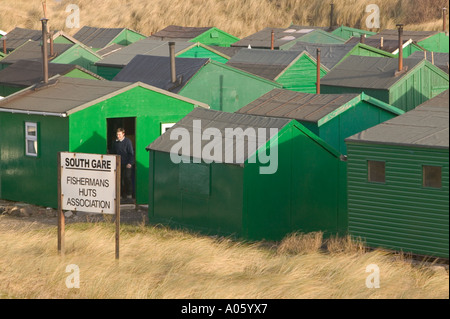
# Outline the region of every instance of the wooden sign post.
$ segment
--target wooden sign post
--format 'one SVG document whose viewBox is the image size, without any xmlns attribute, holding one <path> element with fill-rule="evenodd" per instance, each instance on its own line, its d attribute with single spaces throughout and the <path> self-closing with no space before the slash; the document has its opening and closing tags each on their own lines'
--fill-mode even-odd
<svg viewBox="0 0 450 319">
<path fill-rule="evenodd" d="M 119 260 L 120 208 L 120 194 L 121 166 L 120 156 L 116 155 L 109 155 L 78 153 L 60 152 L 58 156 L 58 251 L 61 256 L 64 256 L 65 248 L 64 242 L 65 232 L 65 217 L 62 210 L 82 211 L 86 212 L 106 214 L 115 214 L 116 219 L 115 254 L 115 258 Z"/>
</svg>

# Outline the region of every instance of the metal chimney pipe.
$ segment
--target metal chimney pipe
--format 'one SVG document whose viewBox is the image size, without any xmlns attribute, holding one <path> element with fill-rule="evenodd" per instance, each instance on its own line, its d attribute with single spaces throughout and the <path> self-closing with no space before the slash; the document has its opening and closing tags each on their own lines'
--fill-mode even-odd
<svg viewBox="0 0 450 319">
<path fill-rule="evenodd" d="M 384 46 L 384 39 L 382 36 L 380 39 L 380 48 L 382 49 Z"/>
<path fill-rule="evenodd" d="M 3 42 L 3 53 L 6 54 L 7 54 L 6 39 L 8 38 L 5 36 L 2 38 Z"/>
<path fill-rule="evenodd" d="M 443 32 L 446 33 L 446 14 L 447 8 L 444 7 L 443 10 Z"/>
<path fill-rule="evenodd" d="M 365 43 L 365 39 L 366 35 L 365 34 L 361 34 L 360 39 L 360 43 L 364 44 Z"/>
<path fill-rule="evenodd" d="M 334 3 L 331 3 L 330 6 L 330 24 L 329 28 L 331 31 L 334 25 Z"/>
<path fill-rule="evenodd" d="M 176 75 L 175 56 L 175 42 L 169 42 L 169 46 L 170 62 L 171 81 L 173 83 L 177 82 L 176 81 Z"/>
<path fill-rule="evenodd" d="M 271 35 L 271 50 L 274 50 L 274 31 L 272 28 Z"/>
<path fill-rule="evenodd" d="M 42 26 L 42 45 L 43 65 L 43 73 L 44 83 L 48 83 L 48 57 L 47 38 L 47 25 L 48 19 L 44 18 L 42 20 L 41 18 Z"/>
<path fill-rule="evenodd" d="M 320 52 L 321 52 L 320 48 L 317 48 L 317 62 L 316 60 L 317 66 L 317 71 L 316 88 L 316 94 L 320 94 L 320 73 L 321 57 Z"/>
<path fill-rule="evenodd" d="M 399 72 L 403 70 L 403 42 L 402 38 L 403 32 L 403 24 L 397 24 L 398 32 L 398 44 L 399 48 L 398 57 L 398 70 Z"/>
<path fill-rule="evenodd" d="M 50 57 L 53 57 L 54 55 L 54 42 L 53 35 L 54 35 L 52 31 L 49 36 L 50 36 Z"/>
</svg>

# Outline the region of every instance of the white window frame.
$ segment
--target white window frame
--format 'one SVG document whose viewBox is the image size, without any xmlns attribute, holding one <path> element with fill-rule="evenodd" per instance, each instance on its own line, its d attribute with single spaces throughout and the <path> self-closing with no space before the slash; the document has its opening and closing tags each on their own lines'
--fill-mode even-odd
<svg viewBox="0 0 450 319">
<path fill-rule="evenodd" d="M 169 129 L 177 123 L 161 123 L 161 135 L 163 134 Z"/>
<path fill-rule="evenodd" d="M 28 156 L 37 157 L 38 155 L 38 126 L 36 122 L 25 122 L 25 154 Z M 35 144 L 36 153 L 30 153 L 28 150 L 28 143 L 29 141 L 33 141 Z M 28 134 L 28 128 L 30 127 L 34 127 L 36 132 L 35 136 L 31 135 Z"/>
</svg>

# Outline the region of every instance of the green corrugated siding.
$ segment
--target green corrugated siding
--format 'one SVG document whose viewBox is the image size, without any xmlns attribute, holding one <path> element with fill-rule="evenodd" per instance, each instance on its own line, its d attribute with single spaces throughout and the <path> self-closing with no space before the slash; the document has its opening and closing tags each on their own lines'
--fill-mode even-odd
<svg viewBox="0 0 450 319">
<path fill-rule="evenodd" d="M 441 32 L 438 34 L 433 36 L 426 39 L 422 41 L 418 42 L 418 44 L 427 50 L 433 52 L 449 53 L 449 36 L 444 34 L 445 33 Z"/>
<path fill-rule="evenodd" d="M 388 104 L 392 105 L 389 101 L 389 91 L 387 90 L 379 90 L 373 89 L 357 88 L 347 87 L 331 86 L 321 84 L 321 93 L 324 94 L 340 94 L 357 93 L 359 94 L 363 92 L 370 96 L 382 101 Z"/>
<path fill-rule="evenodd" d="M 197 46 L 181 54 L 177 55 L 177 57 L 186 58 L 210 58 L 215 61 L 222 63 L 225 63 L 229 60 L 224 57 L 213 52 L 205 48 L 200 46 Z"/>
<path fill-rule="evenodd" d="M 282 84 L 284 89 L 301 92 L 308 93 L 316 93 L 316 81 L 317 65 L 315 61 L 314 61 L 306 55 L 302 55 L 299 59 L 282 74 L 276 81 L 281 84 Z M 326 71 L 321 67 L 321 77 L 326 76 Z"/>
<path fill-rule="evenodd" d="M 416 254 L 429 255 L 448 258 L 449 244 L 449 154 L 448 150 L 438 150 L 377 145 L 348 143 L 348 191 L 349 231 L 352 236 L 361 237 L 366 240 L 368 246 L 399 250 Z M 422 188 L 422 165 L 436 165 L 442 167 L 442 189 Z M 367 181 L 367 160 L 375 160 L 386 161 L 386 183 L 371 183 Z"/>
</svg>

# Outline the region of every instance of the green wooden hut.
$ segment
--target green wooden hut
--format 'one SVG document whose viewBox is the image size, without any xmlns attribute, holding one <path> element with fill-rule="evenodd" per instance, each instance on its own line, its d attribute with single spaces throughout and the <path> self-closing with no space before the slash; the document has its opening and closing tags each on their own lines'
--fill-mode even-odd
<svg viewBox="0 0 450 319">
<path fill-rule="evenodd" d="M 139 40 L 146 38 L 146 36 L 139 33 L 133 30 L 126 28 L 102 28 L 86 26 L 83 26 L 78 32 L 74 34 L 73 38 L 74 38 L 95 51 L 99 50 L 108 46 L 112 44 L 117 44 L 125 46 L 129 45 Z"/>
<path fill-rule="evenodd" d="M 123 47 L 105 56 L 99 61 L 96 64 L 98 74 L 107 79 L 111 80 L 137 55 L 169 56 L 169 42 L 165 41 L 157 40 L 151 38 L 147 38 L 136 42 L 126 47 Z M 229 60 L 228 56 L 201 43 L 194 43 L 182 41 L 174 41 L 175 45 L 174 46 L 175 56 L 179 57 L 194 58 L 210 58 L 221 63 L 225 63 Z"/>
<path fill-rule="evenodd" d="M 197 43 L 198 42 L 210 46 L 214 46 L 229 47 L 233 43 L 239 41 L 239 38 L 232 35 L 222 30 L 215 27 L 187 27 L 174 25 L 170 25 L 165 28 L 154 33 L 149 37 L 154 40 L 171 41 L 184 41 Z"/>
<path fill-rule="evenodd" d="M 41 61 L 22 60 L 13 64 L 7 68 L 0 71 L 0 96 L 7 96 L 33 85 L 43 81 L 43 69 Z M 58 75 L 66 77 L 105 80 L 103 78 L 77 65 L 69 64 L 65 64 L 49 63 L 48 68 L 48 76 L 51 77 Z"/>
<path fill-rule="evenodd" d="M 321 79 L 321 93 L 331 94 L 359 93 L 363 92 L 388 104 L 406 111 L 413 109 L 418 105 L 435 96 L 449 88 L 449 75 L 425 59 L 403 59 L 403 68 L 399 73 L 399 61 L 396 59 L 373 57 L 349 56 Z"/>
<path fill-rule="evenodd" d="M 420 255 L 449 258 L 449 90 L 404 114 L 346 139 L 348 151 L 348 207 L 349 233 L 354 237 L 361 237 L 369 247 L 390 249 Z"/>
<path fill-rule="evenodd" d="M 376 35 L 371 37 L 363 40 L 365 44 L 373 47 L 377 49 L 385 51 L 394 55 L 394 56 L 398 56 L 399 49 L 398 44 L 398 39 L 390 38 L 389 37 L 386 39 L 377 37 Z M 403 57 L 406 58 L 410 56 L 413 52 L 419 51 L 423 52 L 427 50 L 418 44 L 414 40 L 404 37 L 402 47 L 403 53 Z M 352 38 L 345 43 L 352 44 L 361 43 L 361 38 Z"/>
<path fill-rule="evenodd" d="M 211 107 L 211 109 L 229 112 L 234 112 L 262 95 L 275 88 L 282 88 L 280 84 L 227 65 L 209 59 L 193 58 L 175 58 L 175 65 L 176 81 L 172 83 L 170 63 L 170 58 L 157 56 L 137 55 L 113 80 L 133 82 L 138 81 L 176 93 L 194 100 L 203 102 Z"/>
<path fill-rule="evenodd" d="M 317 62 L 315 58 L 307 52 L 279 50 L 251 49 L 245 49 L 243 48 L 225 64 L 245 71 L 279 83 L 286 89 L 300 92 L 311 93 L 316 93 L 317 71 Z M 320 75 L 322 78 L 329 70 L 321 64 Z"/>
<path fill-rule="evenodd" d="M 287 234 L 295 231 L 302 232 L 322 231 L 329 235 L 347 231 L 346 207 L 342 201 L 339 178 L 343 163 L 339 153 L 295 120 L 228 113 L 196 108 L 168 131 L 148 146 L 150 168 L 149 221 L 180 225 L 214 234 L 233 235 L 252 240 L 280 240 Z M 196 143 L 194 134 L 204 135 L 215 131 L 213 138 Z M 188 147 L 177 148 L 180 141 L 169 136 L 183 134 L 191 141 L 181 142 Z M 259 139 L 258 147 L 252 148 L 249 143 L 255 142 Z M 195 153 L 194 147 L 200 146 L 201 153 Z M 204 150 L 215 144 L 213 152 Z M 181 161 L 174 160 L 174 156 L 181 156 Z M 271 158 L 263 158 L 269 151 Z M 230 132 L 237 134 L 230 138 Z M 241 148 L 245 153 L 237 152 Z M 264 168 L 270 170 L 262 173 Z"/>
<path fill-rule="evenodd" d="M 331 33 L 345 40 L 347 40 L 353 37 L 361 37 L 359 36 L 364 35 L 368 38 L 371 36 L 376 34 L 376 32 L 371 32 L 371 31 L 354 28 L 343 25 L 342 25 L 332 31 Z"/>
<path fill-rule="evenodd" d="M 303 125 L 333 147 L 340 153 L 346 155 L 347 151 L 344 139 L 352 135 L 379 124 L 385 121 L 404 113 L 402 110 L 391 106 L 364 93 L 358 94 L 311 94 L 291 91 L 283 89 L 274 89 L 240 109 L 236 113 L 262 116 L 275 117 L 294 119 Z"/>
<path fill-rule="evenodd" d="M 137 204 L 146 204 L 148 200 L 148 155 L 145 149 L 148 143 L 156 139 L 165 129 L 185 116 L 196 106 L 207 107 L 206 105 L 142 83 L 129 83 L 60 77 L 54 77 L 49 80 L 49 85 L 35 85 L 2 99 L 0 103 L 0 127 L 5 131 L 0 142 L 0 198 L 45 206 L 57 207 L 57 153 L 61 151 L 102 154 L 106 154 L 115 137 L 115 129 L 123 126 L 126 130 L 126 134 L 132 141 L 135 151 L 135 194 Z"/>
</svg>

